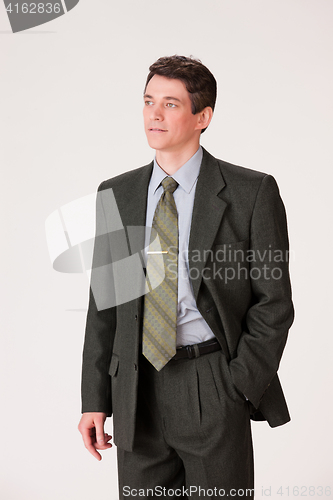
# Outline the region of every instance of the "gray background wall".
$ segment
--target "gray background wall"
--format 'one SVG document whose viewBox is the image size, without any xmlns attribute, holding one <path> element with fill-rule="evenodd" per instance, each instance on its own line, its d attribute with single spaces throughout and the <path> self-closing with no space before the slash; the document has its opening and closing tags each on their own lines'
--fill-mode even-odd
<svg viewBox="0 0 333 500">
<path fill-rule="evenodd" d="M 331 263 L 332 245 L 332 173 L 333 3 L 329 0 L 210 0 L 128 1 L 82 0 L 72 11 L 50 23 L 12 35 L 4 7 L 0 5 L 0 97 L 1 105 L 0 134 L 2 254 L 1 304 L 3 308 L 0 352 L 1 388 L 1 441 L 0 492 L 4 500 L 85 500 L 101 497 L 117 500 L 116 447 L 103 453 L 103 461 L 99 463 L 84 450 L 77 427 L 80 416 L 80 370 L 85 312 L 70 310 L 87 308 L 87 276 L 54 272 L 47 251 L 44 224 L 50 213 L 71 201 L 94 192 L 101 180 L 149 162 L 154 157 L 146 142 L 142 124 L 142 89 L 149 65 L 160 56 L 176 53 L 198 57 L 214 72 L 219 84 L 217 109 L 212 123 L 201 142 L 216 157 L 275 175 L 287 209 L 293 258 L 291 268 L 296 314 L 280 371 L 293 422 L 273 430 L 264 423 L 253 423 L 256 466 L 256 498 L 265 498 L 262 490 L 271 487 L 271 498 L 281 498 L 276 492 L 281 485 L 291 498 L 293 486 L 305 486 L 310 497 L 309 487 L 331 486 L 333 492 L 331 457 L 332 437 L 332 323 Z"/>
</svg>

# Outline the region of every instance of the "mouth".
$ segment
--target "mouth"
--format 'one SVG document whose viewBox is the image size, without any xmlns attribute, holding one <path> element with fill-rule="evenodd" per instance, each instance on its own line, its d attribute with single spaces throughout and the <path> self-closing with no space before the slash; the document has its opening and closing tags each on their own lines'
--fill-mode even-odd
<svg viewBox="0 0 333 500">
<path fill-rule="evenodd" d="M 151 132 L 167 132 L 167 130 L 154 127 L 155 128 L 149 128 L 148 131 Z"/>
</svg>

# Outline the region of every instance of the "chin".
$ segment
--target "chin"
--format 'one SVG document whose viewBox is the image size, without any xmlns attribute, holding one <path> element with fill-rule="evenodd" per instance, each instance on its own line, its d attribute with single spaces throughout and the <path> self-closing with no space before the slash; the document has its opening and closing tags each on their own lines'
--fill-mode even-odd
<svg viewBox="0 0 333 500">
<path fill-rule="evenodd" d="M 164 142 L 151 138 L 149 140 L 148 138 L 148 143 L 151 148 L 156 149 L 156 150 L 165 149 L 166 145 L 162 143 Z"/>
</svg>

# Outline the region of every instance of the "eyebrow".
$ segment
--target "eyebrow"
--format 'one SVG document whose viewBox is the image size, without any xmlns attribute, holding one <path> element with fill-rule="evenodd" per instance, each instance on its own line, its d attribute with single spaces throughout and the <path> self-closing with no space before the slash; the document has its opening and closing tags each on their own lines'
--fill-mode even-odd
<svg viewBox="0 0 333 500">
<path fill-rule="evenodd" d="M 181 100 L 175 97 L 171 96 L 165 96 L 164 99 L 167 100 L 173 100 L 181 103 Z M 143 98 L 153 99 L 153 96 L 146 94 L 144 94 Z"/>
</svg>

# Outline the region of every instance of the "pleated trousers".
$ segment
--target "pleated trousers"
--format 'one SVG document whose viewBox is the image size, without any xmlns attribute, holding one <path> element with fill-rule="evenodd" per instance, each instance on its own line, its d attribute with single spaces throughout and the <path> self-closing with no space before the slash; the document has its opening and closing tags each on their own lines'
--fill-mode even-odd
<svg viewBox="0 0 333 500">
<path fill-rule="evenodd" d="M 232 382 L 227 361 L 221 350 L 192 359 L 172 360 L 159 372 L 141 355 L 139 369 L 138 403 L 134 447 L 132 453 L 117 447 L 119 487 L 119 499 L 146 498 L 218 498 L 253 499 L 254 478 L 253 467 L 253 453 L 249 407 L 245 397 L 237 391 Z"/>
</svg>

